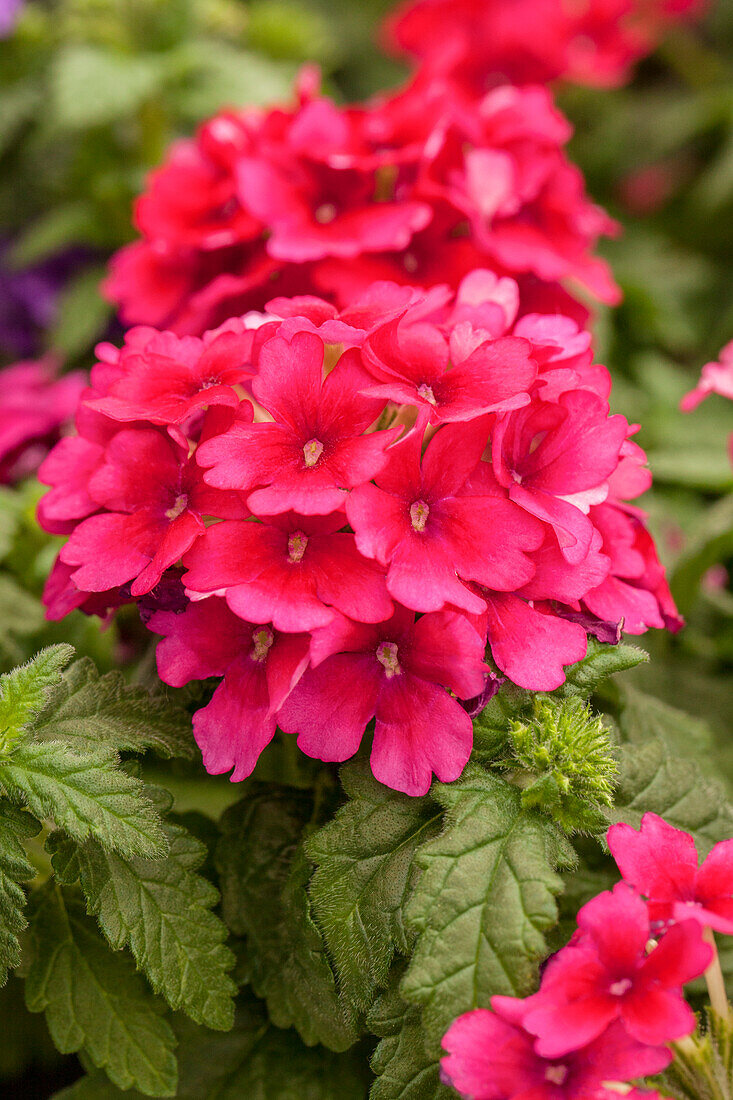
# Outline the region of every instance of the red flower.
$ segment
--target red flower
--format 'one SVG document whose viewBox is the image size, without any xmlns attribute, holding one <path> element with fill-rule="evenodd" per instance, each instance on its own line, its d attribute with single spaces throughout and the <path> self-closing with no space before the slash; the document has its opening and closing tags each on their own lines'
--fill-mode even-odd
<svg viewBox="0 0 733 1100">
<path fill-rule="evenodd" d="M 56 364 L 48 358 L 41 360 L 20 362 L 0 370 L 0 484 L 11 484 L 33 474 L 50 448 L 55 443 L 72 418 L 85 384 L 84 376 L 77 371 L 58 378 Z"/>
<path fill-rule="evenodd" d="M 204 485 L 195 463 L 188 459 L 185 450 L 163 434 L 152 429 L 127 429 L 116 433 L 106 448 L 103 459 L 90 478 L 88 488 L 91 499 L 104 511 L 83 520 L 74 530 L 59 554 L 62 562 L 77 568 L 70 576 L 77 588 L 91 592 L 101 592 L 132 581 L 132 596 L 141 595 L 155 587 L 167 567 L 174 565 L 204 532 L 203 516 L 214 514 L 241 515 L 246 511 L 234 494 L 223 494 Z"/>
<path fill-rule="evenodd" d="M 208 705 L 196 712 L 193 721 L 194 734 L 201 750 L 205 767 L 211 775 L 233 770 L 231 781 L 239 781 L 250 775 L 260 754 L 276 733 L 278 711 L 307 666 L 309 639 L 305 634 L 280 634 L 270 627 L 245 622 L 230 611 L 222 599 L 214 597 L 189 604 L 184 613 L 156 612 L 149 621 L 149 629 L 165 636 L 157 648 L 157 668 L 164 682 L 179 688 L 194 679 L 223 676 Z"/>
<path fill-rule="evenodd" d="M 675 828 L 654 813 L 645 813 L 638 832 L 625 823 L 611 826 L 608 833 L 609 847 L 625 881 L 647 899 L 651 918 L 654 922 L 685 921 L 692 920 L 721 932 L 733 935 L 733 839 L 717 843 L 700 866 L 694 840 L 691 835 Z"/>
<path fill-rule="evenodd" d="M 534 568 L 524 552 L 537 549 L 543 538 L 542 526 L 501 496 L 464 495 L 463 490 L 488 441 L 489 426 L 485 417 L 467 424 L 444 427 L 430 441 L 421 462 L 421 433 L 415 432 L 390 450 L 388 466 L 376 477 L 376 484 L 362 485 L 351 493 L 347 502 L 347 514 L 361 552 L 388 567 L 387 586 L 394 598 L 417 611 L 436 611 L 450 604 L 475 612 L 484 610 L 484 602 L 461 582 L 474 581 L 493 589 L 510 591 L 531 579 Z"/>
<path fill-rule="evenodd" d="M 700 10 L 699 0 L 588 0 L 586 4 L 570 5 L 559 0 L 405 0 L 386 24 L 385 39 L 391 49 L 413 55 L 433 74 L 452 74 L 473 90 L 480 91 L 501 80 L 509 79 L 520 83 L 561 79 L 581 84 L 612 86 L 628 81 L 632 64 L 652 51 L 668 24 Z"/>
<path fill-rule="evenodd" d="M 450 611 L 424 615 L 415 622 L 414 613 L 398 606 L 391 620 L 372 626 L 356 624 L 340 616 L 312 635 L 311 660 L 314 667 L 308 670 L 282 707 L 279 720 L 284 731 L 298 734 L 298 746 L 307 754 L 325 760 L 343 761 L 356 753 L 370 718 L 377 718 L 370 762 L 376 778 L 393 788 L 414 796 L 427 793 L 434 773 L 443 783 L 457 779 L 466 764 L 472 747 L 472 723 L 465 710 L 444 690 L 449 687 L 459 698 L 470 699 L 483 691 L 488 670 L 483 661 L 483 639 L 464 617 Z"/>
<path fill-rule="evenodd" d="M 279 335 L 270 339 L 263 345 L 258 361 L 258 374 L 251 386 L 256 400 L 274 417 L 272 422 L 249 423 L 241 416 L 227 432 L 203 443 L 197 452 L 200 465 L 211 468 L 205 474 L 206 483 L 222 488 L 235 488 L 249 492 L 248 505 L 256 515 L 278 514 L 291 510 L 306 514 L 326 514 L 343 507 L 347 490 L 370 480 L 386 464 L 385 450 L 400 430 L 363 434 L 384 408 L 384 401 L 367 399 L 361 394 L 370 381 L 356 350 L 343 354 L 331 372 L 323 380 L 324 344 L 319 337 L 309 332 L 296 333 L 289 342 Z"/>
<path fill-rule="evenodd" d="M 695 1016 L 682 997 L 681 986 L 701 975 L 712 959 L 712 949 L 702 941 L 698 925 L 688 920 L 671 928 L 649 954 L 646 949 L 652 934 L 646 904 L 623 882 L 599 895 L 582 907 L 578 915 L 579 936 L 551 959 L 543 974 L 540 992 L 528 999 L 523 1025 L 538 1038 L 535 1049 L 543 1057 L 560 1057 L 597 1039 L 613 1021 L 620 1019 L 629 1035 L 640 1042 L 655 1047 L 690 1034 L 696 1027 Z"/>
<path fill-rule="evenodd" d="M 380 567 L 358 554 L 353 534 L 339 532 L 346 520 L 339 514 L 323 518 L 301 517 L 288 512 L 265 523 L 226 521 L 208 528 L 200 542 L 184 558 L 186 588 L 196 595 L 226 590 L 226 600 L 232 611 L 246 621 L 274 624 L 275 629 L 287 632 L 310 631 L 333 620 L 336 609 L 360 622 L 379 622 L 389 618 L 393 609 Z"/>
<path fill-rule="evenodd" d="M 493 1011 L 477 1009 L 458 1018 L 450 1027 L 443 1040 L 443 1046 L 450 1053 L 442 1059 L 441 1070 L 444 1079 L 463 1096 L 472 1100 L 614 1100 L 619 1094 L 605 1085 L 659 1072 L 670 1063 L 671 1055 L 667 1048 L 643 1045 L 629 1036 L 618 1022 L 591 1043 L 560 1058 L 545 1058 L 537 1054 L 534 1048 L 535 1037 L 523 1026 L 528 1002 L 495 995 L 491 1001 Z M 637 1100 L 643 1095 L 631 1090 Z"/>
</svg>

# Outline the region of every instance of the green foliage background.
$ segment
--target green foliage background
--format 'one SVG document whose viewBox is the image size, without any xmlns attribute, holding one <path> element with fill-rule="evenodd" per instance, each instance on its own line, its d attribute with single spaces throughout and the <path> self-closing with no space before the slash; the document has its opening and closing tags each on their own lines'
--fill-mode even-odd
<svg viewBox="0 0 733 1100">
<path fill-rule="evenodd" d="M 38 598 L 57 545 L 34 524 L 37 484 L 0 491 L 0 672 L 7 672 L 50 645 L 32 667 L 0 681 L 0 967 L 14 971 L 0 990 L 0 1090 L 10 1095 L 99 1100 L 143 1095 L 256 1100 L 432 1100 L 448 1095 L 437 1074 L 440 1035 L 452 1017 L 497 993 L 531 990 L 539 960 L 567 936 L 579 904 L 615 879 L 597 835 L 611 820 L 637 821 L 650 808 L 694 833 L 702 850 L 732 832 L 733 590 L 716 565 L 733 571 L 733 475 L 727 453 L 733 406 L 715 397 L 686 417 L 677 403 L 733 332 L 733 6 L 719 0 L 700 27 L 675 31 L 623 90 L 558 89 L 560 103 L 577 127 L 570 153 L 587 175 L 590 192 L 623 223 L 624 234 L 604 248 L 625 293 L 623 305 L 596 315 L 598 358 L 613 371 L 616 409 L 643 426 L 637 438 L 649 453 L 656 486 L 644 501 L 688 626 L 680 635 L 643 638 L 650 662 L 628 646 L 607 653 L 596 646 L 561 691 L 535 702 L 521 692 L 504 689 L 476 721 L 476 759 L 459 782 L 411 800 L 378 785 L 360 758 L 338 772 L 298 755 L 287 738 L 270 745 L 251 780 L 237 787 L 205 775 L 193 756 L 189 720 L 200 690 L 163 691 L 155 676 L 151 643 L 129 610 L 108 630 L 76 613 L 62 624 L 45 624 Z M 381 0 L 28 0 L 12 37 L 0 43 L 0 238 L 12 238 L 11 263 L 21 269 L 76 243 L 88 246 L 92 260 L 66 288 L 44 342 L 71 366 L 86 366 L 111 316 L 96 287 L 108 255 L 131 237 L 130 204 L 171 140 L 226 104 L 263 103 L 285 97 L 299 63 L 316 60 L 336 97 L 361 97 L 398 81 L 405 71 L 374 48 L 374 26 L 390 4 Z M 583 770 L 578 738 L 588 747 L 595 768 Z"/>
</svg>

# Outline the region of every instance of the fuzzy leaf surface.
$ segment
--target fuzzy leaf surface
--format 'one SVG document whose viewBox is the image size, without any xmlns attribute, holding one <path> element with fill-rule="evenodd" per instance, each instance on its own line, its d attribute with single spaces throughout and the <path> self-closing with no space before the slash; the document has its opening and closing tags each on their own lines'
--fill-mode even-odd
<svg viewBox="0 0 733 1100">
<path fill-rule="evenodd" d="M 18 934 L 28 925 L 25 916 L 26 895 L 21 883 L 32 879 L 37 872 L 26 856 L 22 840 L 36 834 L 40 828 L 40 824 L 31 815 L 0 799 L 0 987 L 6 983 L 9 969 L 16 967 L 20 962 L 20 949 Z"/>
<path fill-rule="evenodd" d="M 127 855 L 138 855 L 150 858 L 162 857 L 166 850 L 166 843 L 154 806 L 144 795 L 142 782 L 119 768 L 117 755 L 102 747 L 78 752 L 59 741 L 19 744 L 8 759 L 0 759 L 0 785 L 14 802 L 26 805 L 38 818 L 51 817 L 59 827 L 80 843 L 92 835 L 105 847 Z"/>
<path fill-rule="evenodd" d="M 402 995 L 409 1001 L 423 1006 L 423 1024 L 438 1048 L 445 1029 L 455 1017 L 474 1008 L 487 1006 L 493 994 L 525 995 L 533 989 L 539 962 L 547 950 L 544 934 L 557 920 L 556 897 L 563 885 L 555 869 L 567 857 L 559 830 L 543 815 L 523 807 L 519 790 L 504 780 L 470 765 L 459 780 L 449 785 L 435 784 L 432 794 L 447 809 L 444 832 L 417 851 L 416 861 L 424 870 L 407 907 L 407 921 L 419 933 L 413 955 L 401 987 Z"/>
<path fill-rule="evenodd" d="M 207 855 L 204 845 L 178 824 L 165 820 L 163 827 L 168 844 L 168 854 L 163 860 L 126 859 L 91 839 L 79 846 L 66 840 L 57 841 L 53 863 L 66 881 L 79 876 L 89 912 L 97 916 L 101 929 L 114 950 L 129 946 L 140 970 L 145 972 L 154 990 L 164 996 L 172 1009 L 181 1009 L 197 1022 L 224 1031 L 233 1024 L 235 985 L 228 975 L 235 958 L 224 943 L 228 932 L 222 921 L 211 911 L 219 899 L 219 892 L 197 871 Z"/>
<path fill-rule="evenodd" d="M 49 691 L 58 681 L 64 668 L 75 654 L 72 646 L 60 644 L 44 648 L 32 660 L 0 676 L 0 754 L 9 753 L 23 736 L 30 721 L 45 705 Z"/>
<path fill-rule="evenodd" d="M 649 660 L 648 654 L 638 647 L 624 643 L 613 645 L 598 642 L 595 638 L 589 637 L 587 654 L 582 660 L 566 669 L 566 682 L 557 690 L 557 694 L 566 695 L 578 695 L 587 698 L 609 677 L 618 673 L 629 670 Z"/>
<path fill-rule="evenodd" d="M 363 1061 L 354 1054 L 337 1055 L 320 1047 L 313 1049 L 306 1048 L 292 1031 L 283 1031 L 269 1024 L 262 1005 L 252 998 L 239 1006 L 233 1030 L 226 1033 L 211 1033 L 182 1018 L 176 1019 L 174 1027 L 179 1043 L 179 1084 L 176 1100 L 364 1100 L 366 1093 Z M 122 1092 L 97 1071 L 57 1094 L 54 1100 L 139 1100 L 140 1092 Z"/>
<path fill-rule="evenodd" d="M 162 757 L 193 757 L 194 747 L 190 719 L 184 709 L 177 706 L 164 696 L 156 696 L 141 687 L 127 685 L 119 672 L 109 672 L 101 677 L 90 658 L 82 658 L 67 669 L 57 686 L 50 692 L 46 706 L 33 724 L 34 738 L 41 740 L 67 740 L 81 749 L 106 744 L 118 751 L 141 752 L 149 748 Z"/>
<path fill-rule="evenodd" d="M 316 867 L 309 889 L 313 910 L 337 974 L 342 993 L 358 1009 L 368 1008 L 377 987 L 385 985 L 394 952 L 408 953 L 412 937 L 404 925 L 403 908 L 418 872 L 412 861 L 417 848 L 438 833 L 443 814 L 429 798 L 409 798 L 378 783 L 367 767 L 359 763 L 345 766 L 340 775 L 349 800 L 333 818 L 307 841 L 306 853 Z"/>
<path fill-rule="evenodd" d="M 700 851 L 705 853 L 716 843 L 733 835 L 733 809 L 722 786 L 704 775 L 695 761 L 674 756 L 662 739 L 651 739 L 641 743 L 621 746 L 619 782 L 613 809 L 608 812 L 611 822 L 624 821 L 638 828 L 643 814 L 651 811 L 663 817 L 673 826 L 693 834 Z"/>
<path fill-rule="evenodd" d="M 217 851 L 224 919 L 234 934 L 247 937 L 247 951 L 253 991 L 267 1001 L 270 1017 L 278 1027 L 294 1026 L 308 1046 L 318 1043 L 337 1051 L 347 1049 L 358 1038 L 352 1018 L 338 996 L 335 980 L 318 927 L 312 919 L 306 887 L 312 871 L 299 841 L 312 812 L 311 796 L 291 788 L 275 790 L 255 787 L 249 796 L 226 811 L 222 819 L 222 836 Z"/>
<path fill-rule="evenodd" d="M 368 1027 L 381 1038 L 370 1063 L 376 1076 L 369 1095 L 370 1100 L 449 1100 L 456 1094 L 440 1082 L 440 1057 L 442 1052 L 431 1042 L 422 1024 L 421 1011 L 417 1006 L 406 1004 L 399 995 L 399 970 L 394 975 L 389 989 L 377 998 L 368 1016 Z"/>
<path fill-rule="evenodd" d="M 162 1007 L 147 991 L 131 960 L 126 955 L 112 953 L 101 939 L 79 900 L 63 896 L 59 887 L 49 884 L 35 894 L 29 907 L 30 958 L 25 987 L 27 1008 L 34 1013 L 43 1011 L 54 1043 L 63 1054 L 83 1050 L 97 1067 L 104 1069 L 112 1081 L 122 1089 L 136 1088 L 143 1094 L 153 1096 L 175 1096 L 177 1079 L 174 1033 L 161 1014 Z"/>
</svg>

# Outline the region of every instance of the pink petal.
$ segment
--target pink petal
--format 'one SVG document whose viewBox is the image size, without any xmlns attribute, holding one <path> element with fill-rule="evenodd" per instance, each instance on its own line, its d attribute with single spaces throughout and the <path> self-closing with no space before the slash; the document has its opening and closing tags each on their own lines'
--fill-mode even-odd
<svg viewBox="0 0 733 1100">
<path fill-rule="evenodd" d="M 553 690 L 565 681 L 564 666 L 577 662 L 585 656 L 587 649 L 586 633 L 580 625 L 568 622 L 553 615 L 542 614 L 515 596 L 508 594 L 489 593 L 484 590 L 483 594 L 487 604 L 489 643 L 496 664 L 512 681 L 529 690 L 542 691 Z"/>
</svg>

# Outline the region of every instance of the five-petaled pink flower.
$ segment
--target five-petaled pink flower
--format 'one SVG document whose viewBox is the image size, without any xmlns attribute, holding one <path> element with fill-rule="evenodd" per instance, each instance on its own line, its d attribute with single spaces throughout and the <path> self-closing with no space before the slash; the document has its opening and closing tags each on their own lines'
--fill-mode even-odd
<svg viewBox="0 0 733 1100">
<path fill-rule="evenodd" d="M 461 1016 L 451 1025 L 442 1042 L 449 1054 L 441 1061 L 441 1072 L 445 1080 L 463 1096 L 472 1100 L 614 1100 L 619 1093 L 606 1085 L 660 1072 L 671 1062 L 671 1054 L 666 1047 L 645 1045 L 630 1036 L 619 1022 L 614 1023 L 600 1036 L 583 1047 L 556 1058 L 545 1058 L 536 1052 L 534 1036 L 525 1027 L 527 1001 L 495 995 L 491 1000 L 492 1010 L 476 1009 Z"/>
<path fill-rule="evenodd" d="M 693 1032 L 696 1018 L 682 997 L 681 986 L 702 974 L 712 959 L 712 950 L 702 939 L 698 924 L 687 921 L 673 926 L 649 953 L 646 948 L 653 936 L 646 904 L 626 883 L 618 883 L 614 889 L 600 894 L 580 909 L 577 919 L 579 934 L 550 960 L 543 974 L 540 991 L 526 1001 L 525 1027 L 539 1038 L 534 1048 L 543 1057 L 560 1057 L 598 1038 L 614 1020 L 620 1020 L 628 1033 L 642 1044 L 661 1045 Z"/>
<path fill-rule="evenodd" d="M 232 613 L 221 598 L 212 597 L 188 605 L 182 613 L 159 611 L 152 616 L 148 624 L 151 630 L 164 636 L 157 646 L 157 665 L 162 681 L 178 688 L 192 680 L 223 676 L 209 703 L 194 714 L 193 729 L 207 772 L 217 774 L 233 770 L 231 778 L 236 782 L 251 774 L 260 754 L 276 733 L 278 711 L 308 665 L 309 638 L 307 634 L 282 634 L 267 625 L 247 623 Z"/>
<path fill-rule="evenodd" d="M 426 614 L 416 620 L 413 612 L 398 606 L 390 620 L 374 625 L 356 624 L 339 615 L 328 625 L 312 633 L 311 666 L 281 708 L 279 720 L 284 731 L 298 734 L 298 746 L 307 754 L 325 760 L 342 761 L 356 753 L 366 727 L 373 716 L 376 720 L 370 763 L 376 778 L 393 788 L 414 796 L 427 793 L 434 773 L 444 783 L 459 777 L 471 752 L 473 733 L 471 718 L 446 688 L 462 699 L 475 698 L 484 688 L 489 669 L 483 664 L 484 648 L 481 636 L 462 615 L 448 611 Z"/>
<path fill-rule="evenodd" d="M 197 456 L 200 466 L 209 467 L 203 478 L 211 486 L 250 491 L 247 504 L 256 515 L 273 515 L 293 510 L 306 515 L 327 514 L 344 506 L 348 490 L 371 480 L 386 463 L 385 450 L 399 434 L 399 429 L 363 434 L 384 408 L 384 400 L 364 398 L 363 391 L 371 382 L 356 350 L 345 352 L 323 380 L 325 346 L 318 336 L 307 331 L 294 334 L 290 341 L 278 335 L 267 341 L 261 351 L 252 390 L 256 399 L 274 419 L 270 422 L 249 423 L 242 415 L 227 432 L 201 444 Z"/>
<path fill-rule="evenodd" d="M 699 866 L 695 841 L 690 834 L 675 828 L 655 813 L 649 812 L 643 815 L 639 831 L 627 824 L 616 824 L 608 832 L 609 847 L 625 881 L 647 899 L 651 919 L 655 922 L 691 921 L 733 936 L 733 839 L 718 842 Z"/>
</svg>

